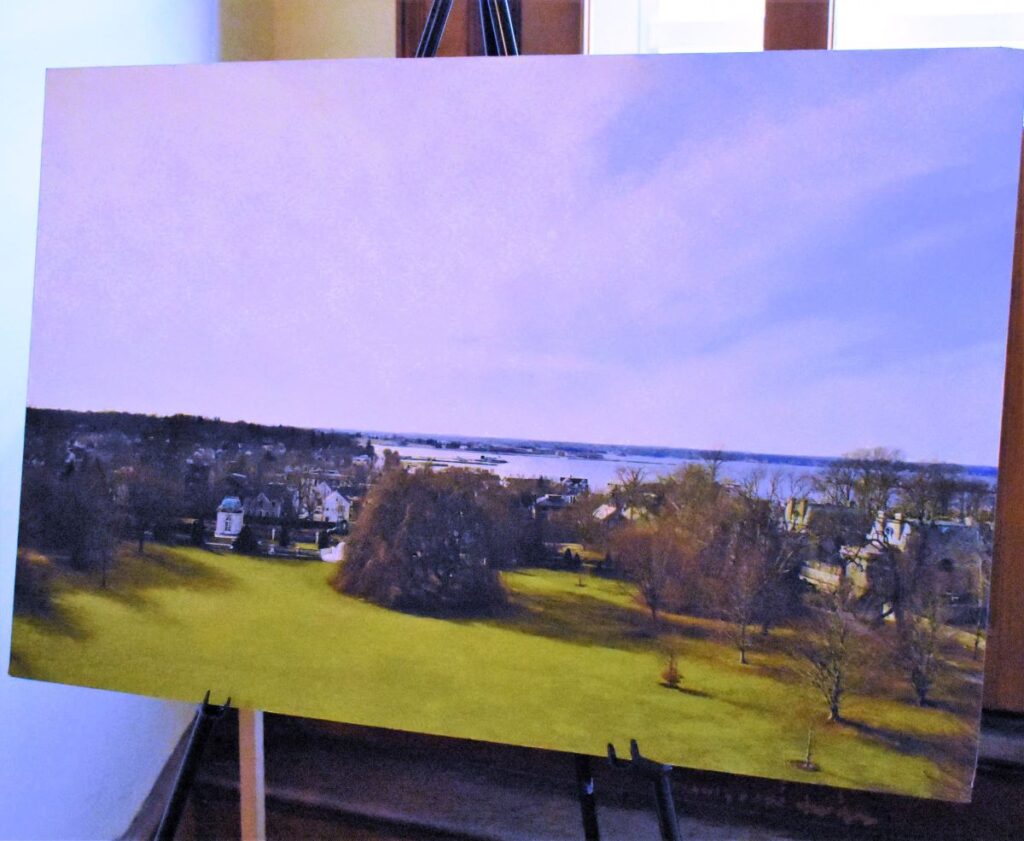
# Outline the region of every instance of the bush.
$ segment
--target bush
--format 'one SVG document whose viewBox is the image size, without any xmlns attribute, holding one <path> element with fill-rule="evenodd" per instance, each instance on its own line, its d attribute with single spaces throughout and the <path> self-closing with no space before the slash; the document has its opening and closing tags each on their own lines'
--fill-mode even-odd
<svg viewBox="0 0 1024 841">
<path fill-rule="evenodd" d="M 54 569 L 48 558 L 38 553 L 19 548 L 16 561 L 16 575 L 14 593 L 14 610 L 18 613 L 36 615 L 47 613 L 52 606 L 52 587 L 54 576 Z"/>
<path fill-rule="evenodd" d="M 289 531 L 286 525 L 282 525 L 279 530 L 277 540 L 279 546 L 286 547 L 290 545 L 291 539 Z"/>
<path fill-rule="evenodd" d="M 668 688 L 678 689 L 681 680 L 681 676 L 678 670 L 677 658 L 674 653 L 670 653 L 665 667 L 661 673 L 662 685 Z"/>
<path fill-rule="evenodd" d="M 258 542 L 250 526 L 244 524 L 241 530 L 233 542 L 232 547 L 235 551 L 246 554 L 255 554 L 258 550 Z"/>
<path fill-rule="evenodd" d="M 194 546 L 201 547 L 205 545 L 205 523 L 204 518 L 200 517 L 193 521 L 190 530 L 190 544 Z"/>
</svg>

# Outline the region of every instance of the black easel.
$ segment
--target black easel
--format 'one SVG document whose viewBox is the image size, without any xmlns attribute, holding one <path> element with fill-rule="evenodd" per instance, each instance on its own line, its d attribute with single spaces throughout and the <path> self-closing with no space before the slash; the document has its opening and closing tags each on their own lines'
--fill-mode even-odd
<svg viewBox="0 0 1024 841">
<path fill-rule="evenodd" d="M 520 55 L 508 0 L 477 0 L 483 34 L 484 52 L 486 56 L 497 56 Z M 415 53 L 415 57 L 435 57 L 444 32 L 452 5 L 452 0 L 433 0 L 427 18 L 426 23 Z"/>
<path fill-rule="evenodd" d="M 613 745 L 608 743 L 608 758 L 612 767 L 630 772 L 652 783 L 655 793 L 660 832 L 663 841 L 681 841 L 670 780 L 672 766 L 655 762 L 642 756 L 639 751 L 637 742 L 634 738 L 630 743 L 630 753 L 631 757 L 629 761 L 618 759 Z"/>
<path fill-rule="evenodd" d="M 185 751 L 178 769 L 173 788 L 154 838 L 157 841 L 171 841 L 174 837 L 186 802 L 195 779 L 203 752 L 213 727 L 230 706 L 230 698 L 221 706 L 211 705 L 208 700 L 211 692 L 207 691 L 195 715 Z"/>
</svg>

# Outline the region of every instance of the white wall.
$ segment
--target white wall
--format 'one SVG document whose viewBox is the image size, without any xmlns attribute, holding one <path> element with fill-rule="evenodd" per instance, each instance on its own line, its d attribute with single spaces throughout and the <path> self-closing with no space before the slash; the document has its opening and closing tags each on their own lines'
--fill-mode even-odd
<svg viewBox="0 0 1024 841">
<path fill-rule="evenodd" d="M 0 300 L 0 664 L 0 838 L 109 838 L 124 832 L 192 715 L 192 707 L 117 694 L 17 680 L 5 675 L 10 649 L 10 625 L 23 431 L 45 67 L 99 65 L 207 62 L 218 59 L 218 12 L 216 0 L 4 0 L 0 7 Z"/>
</svg>

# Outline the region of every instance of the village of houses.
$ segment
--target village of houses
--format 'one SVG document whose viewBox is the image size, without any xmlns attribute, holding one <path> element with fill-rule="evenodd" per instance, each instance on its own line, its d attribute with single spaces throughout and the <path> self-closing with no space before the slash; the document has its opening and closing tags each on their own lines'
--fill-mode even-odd
<svg viewBox="0 0 1024 841">
<path fill-rule="evenodd" d="M 991 561 L 992 523 L 981 523 L 971 514 L 923 519 L 884 510 L 877 511 L 866 532 L 855 508 L 802 496 L 788 498 L 778 513 L 781 527 L 790 534 L 811 534 L 817 521 L 829 520 L 828 534 L 811 541 L 798 566 L 798 579 L 818 593 L 833 594 L 845 586 L 854 600 L 869 597 L 877 567 L 885 561 L 887 553 L 908 551 L 913 534 L 927 527 L 929 563 L 938 567 L 944 576 L 946 621 L 973 622 L 980 640 L 986 599 L 987 569 Z M 350 462 L 367 481 L 356 485 L 343 470 L 310 467 L 277 476 L 258 487 L 249 486 L 247 475 L 230 476 L 239 488 L 237 494 L 223 497 L 217 509 L 211 547 L 232 547 L 246 522 L 260 529 L 259 551 L 296 558 L 315 558 L 334 563 L 344 560 L 345 538 L 367 487 L 384 456 L 354 455 Z M 614 482 L 602 493 L 592 493 L 587 478 L 568 476 L 540 480 L 530 507 L 530 516 L 541 521 L 580 505 L 606 534 L 620 524 L 643 522 L 658 509 L 657 493 L 651 490 L 629 498 Z M 614 573 L 600 558 L 607 541 L 599 540 L 597 546 L 586 546 L 583 535 L 552 528 L 545 543 L 551 562 L 577 569 L 585 565 L 579 553 L 592 560 L 586 567 Z M 303 522 L 312 532 L 308 549 L 280 545 L 279 532 L 291 522 Z M 453 467 L 488 470 L 490 457 L 484 456 L 474 465 L 468 459 L 428 461 L 432 470 Z M 192 458 L 199 463 L 216 455 L 199 451 Z M 407 470 L 425 466 L 422 458 L 405 464 Z M 723 483 L 735 493 L 741 492 L 737 483 Z"/>
<path fill-rule="evenodd" d="M 118 479 L 130 478 L 137 468 L 123 462 L 143 456 L 180 477 L 180 487 L 162 477 L 169 498 L 163 512 L 177 520 L 179 541 L 191 525 L 191 541 L 219 552 L 242 548 L 247 553 L 336 563 L 343 560 L 346 538 L 368 490 L 387 462 L 416 468 L 489 470 L 503 460 L 487 454 L 473 457 L 442 451 L 437 459 L 400 459 L 396 451 L 377 452 L 369 437 L 346 433 L 317 432 L 196 419 L 175 423 L 176 419 L 108 413 L 97 414 L 28 410 L 52 422 L 34 425 L 45 432 L 36 435 L 30 422 L 26 439 L 26 473 L 45 471 L 59 460 L 63 469 L 92 462 L 107 466 L 113 499 L 124 497 L 129 487 Z M 971 495 L 961 495 L 958 507 L 946 502 L 940 516 L 912 517 L 900 510 L 879 509 L 868 519 L 856 506 L 828 501 L 828 491 L 769 501 L 781 532 L 808 536 L 796 569 L 798 579 L 815 591 L 830 593 L 845 585 L 861 598 L 871 591 L 877 559 L 909 548 L 914 534 L 927 530 L 929 564 L 942 570 L 951 612 L 977 616 L 984 602 L 987 568 L 991 561 L 993 488 L 967 481 Z M 586 478 L 571 476 L 503 479 L 519 491 L 532 519 L 543 524 L 544 544 L 551 563 L 625 574 L 608 563 L 608 536 L 621 524 L 640 524 L 657 517 L 664 501 L 658 477 L 634 473 L 595 493 Z M 724 491 L 734 495 L 751 494 L 751 488 L 724 479 Z M 594 527 L 580 526 L 581 517 Z"/>
</svg>

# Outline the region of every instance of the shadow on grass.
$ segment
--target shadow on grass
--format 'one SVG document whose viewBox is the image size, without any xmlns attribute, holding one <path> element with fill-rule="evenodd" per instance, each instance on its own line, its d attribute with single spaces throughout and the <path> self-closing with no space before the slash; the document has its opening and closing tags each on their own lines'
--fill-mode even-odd
<svg viewBox="0 0 1024 841">
<path fill-rule="evenodd" d="M 122 545 L 108 574 L 106 588 L 95 582 L 92 591 L 98 595 L 110 597 L 135 607 L 146 607 L 151 601 L 147 593 L 155 590 L 184 589 L 195 591 L 230 590 L 235 578 L 204 562 L 203 555 L 215 555 L 206 550 L 189 547 L 171 547 L 152 543 L 145 546 L 141 555 L 134 546 Z"/>
<path fill-rule="evenodd" d="M 688 636 L 689 627 L 662 621 L 654 629 L 649 615 L 640 609 L 614 604 L 603 598 L 591 595 L 582 590 L 550 594 L 511 592 L 506 607 L 488 617 L 455 621 L 472 622 L 576 644 L 637 652 L 660 651 L 665 636 Z"/>
<path fill-rule="evenodd" d="M 85 625 L 72 609 L 58 601 L 54 601 L 47 609 L 28 612 L 20 612 L 15 615 L 22 622 L 38 631 L 50 634 L 57 634 L 73 640 L 80 641 L 88 639 L 90 634 Z M 18 636 L 15 630 L 14 637 Z"/>
<path fill-rule="evenodd" d="M 671 689 L 681 694 L 693 697 L 702 698 L 710 698 L 712 697 L 710 693 L 700 690 L 682 686 L 673 687 L 669 687 L 662 684 L 666 689 Z"/>
<path fill-rule="evenodd" d="M 928 760 L 935 768 L 937 773 L 934 782 L 945 794 L 960 795 L 976 759 L 976 740 L 968 733 L 928 736 L 912 734 L 894 728 L 872 725 L 862 721 L 844 718 L 836 726 L 846 726 L 861 736 L 877 742 L 906 756 L 916 756 Z"/>
<path fill-rule="evenodd" d="M 87 639 L 90 634 L 74 609 L 67 604 L 66 596 L 76 593 L 85 593 L 118 602 L 136 609 L 152 608 L 155 604 L 150 594 L 158 590 L 185 589 L 200 592 L 232 589 L 234 578 L 202 560 L 203 549 L 171 547 L 149 543 L 141 555 L 134 545 L 121 544 L 107 571 L 107 579 L 104 587 L 100 571 L 76 571 L 63 564 L 54 564 L 55 573 L 49 603 L 46 607 L 18 615 L 21 619 L 43 632 L 60 634 L 73 639 Z"/>
</svg>

